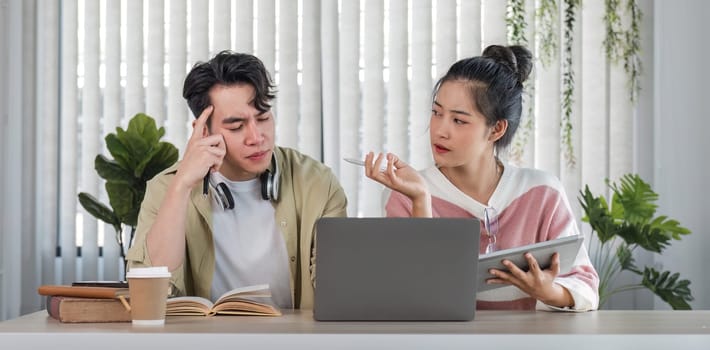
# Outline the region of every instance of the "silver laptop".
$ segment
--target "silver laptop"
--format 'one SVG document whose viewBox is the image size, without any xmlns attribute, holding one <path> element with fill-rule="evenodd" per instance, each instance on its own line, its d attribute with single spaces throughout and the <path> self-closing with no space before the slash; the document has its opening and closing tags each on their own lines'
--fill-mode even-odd
<svg viewBox="0 0 710 350">
<path fill-rule="evenodd" d="M 480 233 L 479 221 L 475 219 L 451 218 L 322 218 L 316 224 L 316 283 L 314 309 L 314 319 L 321 321 L 398 320 L 408 321 L 425 320 L 458 321 L 472 320 L 475 314 L 477 269 Z"/>
</svg>

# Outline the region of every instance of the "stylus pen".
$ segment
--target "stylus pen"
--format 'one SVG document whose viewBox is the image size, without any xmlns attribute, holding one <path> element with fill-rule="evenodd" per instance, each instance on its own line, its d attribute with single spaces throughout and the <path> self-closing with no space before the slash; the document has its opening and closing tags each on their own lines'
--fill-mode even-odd
<svg viewBox="0 0 710 350">
<path fill-rule="evenodd" d="M 209 176 L 209 171 L 208 171 L 203 180 L 203 196 L 207 196 L 208 194 Z"/>
<path fill-rule="evenodd" d="M 358 165 L 361 166 L 365 166 L 365 162 L 362 160 L 357 159 L 353 158 L 343 158 L 343 160 L 352 164 Z M 380 168 L 381 173 L 382 172 L 384 172 L 387 170 L 387 166 L 386 164 L 382 164 Z"/>
</svg>

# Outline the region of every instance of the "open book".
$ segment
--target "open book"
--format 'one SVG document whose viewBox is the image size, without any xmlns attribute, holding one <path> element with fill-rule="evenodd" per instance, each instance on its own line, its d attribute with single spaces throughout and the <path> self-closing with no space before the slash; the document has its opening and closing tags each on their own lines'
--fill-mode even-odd
<svg viewBox="0 0 710 350">
<path fill-rule="evenodd" d="M 212 316 L 217 314 L 230 315 L 251 315 L 280 316 L 281 312 L 271 299 L 271 295 L 268 284 L 243 287 L 234 289 L 224 294 L 214 303 L 205 298 L 193 296 L 189 296 L 169 298 L 167 302 L 166 315 L 170 316 L 179 315 L 199 315 Z"/>
</svg>

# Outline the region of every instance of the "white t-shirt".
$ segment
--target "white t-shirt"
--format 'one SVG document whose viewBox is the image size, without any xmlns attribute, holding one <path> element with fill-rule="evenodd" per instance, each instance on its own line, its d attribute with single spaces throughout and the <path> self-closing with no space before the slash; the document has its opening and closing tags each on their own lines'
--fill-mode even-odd
<svg viewBox="0 0 710 350">
<path fill-rule="evenodd" d="M 223 209 L 215 200 L 212 204 L 213 212 L 213 232 L 215 252 L 215 270 L 211 290 L 211 296 L 213 301 L 229 290 L 240 287 L 258 284 L 269 284 L 273 300 L 280 308 L 293 308 L 291 292 L 287 249 L 282 235 L 275 223 L 275 210 L 271 202 L 261 198 L 261 184 L 258 178 L 251 180 L 239 182 L 230 181 L 219 173 L 212 173 L 211 180 L 213 184 L 224 183 L 229 187 L 235 202 L 234 209 Z"/>
</svg>

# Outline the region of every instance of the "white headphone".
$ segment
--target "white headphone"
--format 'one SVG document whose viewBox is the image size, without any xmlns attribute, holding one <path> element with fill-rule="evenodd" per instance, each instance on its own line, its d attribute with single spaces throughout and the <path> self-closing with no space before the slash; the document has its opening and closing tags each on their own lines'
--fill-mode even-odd
<svg viewBox="0 0 710 350">
<path fill-rule="evenodd" d="M 273 171 L 266 169 L 259 177 L 261 184 L 261 195 L 264 200 L 270 200 L 274 202 L 278 201 L 279 195 L 279 182 L 280 174 L 275 154 L 273 152 L 271 160 Z M 222 182 L 215 185 L 212 185 L 215 190 L 216 195 L 215 198 L 219 205 L 224 209 L 234 209 L 235 205 L 234 197 L 226 184 Z"/>
</svg>

